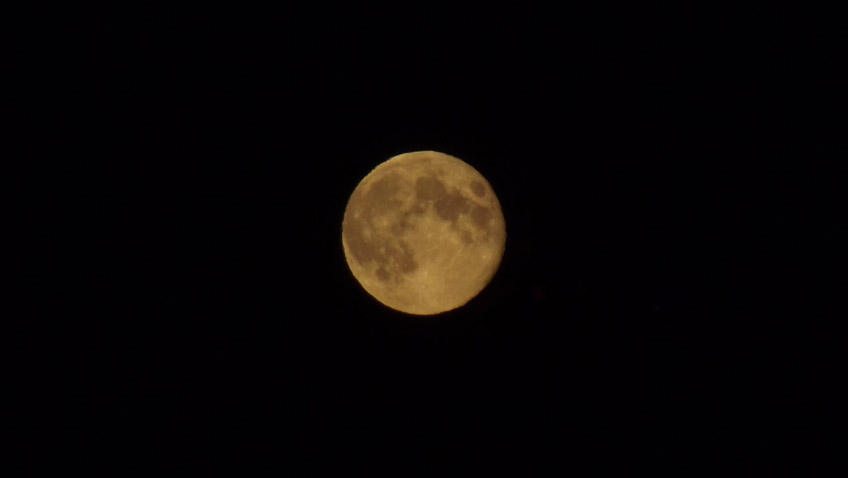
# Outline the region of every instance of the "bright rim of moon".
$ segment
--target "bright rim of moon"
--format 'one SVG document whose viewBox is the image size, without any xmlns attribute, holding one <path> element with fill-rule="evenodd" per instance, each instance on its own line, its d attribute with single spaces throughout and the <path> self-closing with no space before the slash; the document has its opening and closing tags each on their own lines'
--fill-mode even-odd
<svg viewBox="0 0 848 478">
<path fill-rule="evenodd" d="M 379 165 L 360 182 L 349 199 L 343 220 L 342 241 L 347 262 L 354 276 L 366 291 L 386 306 L 409 314 L 428 315 L 440 313 L 460 307 L 476 296 L 490 281 L 499 266 L 504 251 L 506 235 L 504 218 L 497 197 L 486 179 L 470 165 L 455 157 L 433 151 L 421 151 L 397 155 Z"/>
</svg>

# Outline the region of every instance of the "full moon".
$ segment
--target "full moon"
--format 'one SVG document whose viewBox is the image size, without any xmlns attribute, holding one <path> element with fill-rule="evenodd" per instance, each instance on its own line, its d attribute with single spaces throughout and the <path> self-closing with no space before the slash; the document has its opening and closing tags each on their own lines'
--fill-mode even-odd
<svg viewBox="0 0 848 478">
<path fill-rule="evenodd" d="M 500 264 L 506 240 L 505 222 L 498 199 L 487 180 L 470 165 L 455 157 L 434 151 L 420 151 L 397 155 L 380 164 L 359 183 L 348 201 L 342 225 L 342 241 L 346 259 L 352 273 L 366 291 L 384 305 L 402 312 L 418 315 L 433 315 L 463 306 L 487 286 Z"/>
</svg>

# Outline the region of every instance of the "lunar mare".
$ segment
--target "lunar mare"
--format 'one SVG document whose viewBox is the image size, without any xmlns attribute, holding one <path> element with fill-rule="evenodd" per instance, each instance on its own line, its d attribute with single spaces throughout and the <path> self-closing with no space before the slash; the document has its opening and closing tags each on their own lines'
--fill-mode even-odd
<svg viewBox="0 0 848 478">
<path fill-rule="evenodd" d="M 505 223 L 497 197 L 486 179 L 475 169 L 458 158 L 434 151 L 421 151 L 398 155 L 379 165 L 359 183 L 348 202 L 342 226 L 342 241 L 347 262 L 354 276 L 366 291 L 382 303 L 394 309 L 411 314 L 428 315 L 447 311 L 462 306 L 478 294 L 489 282 L 498 268 L 505 246 Z"/>
</svg>

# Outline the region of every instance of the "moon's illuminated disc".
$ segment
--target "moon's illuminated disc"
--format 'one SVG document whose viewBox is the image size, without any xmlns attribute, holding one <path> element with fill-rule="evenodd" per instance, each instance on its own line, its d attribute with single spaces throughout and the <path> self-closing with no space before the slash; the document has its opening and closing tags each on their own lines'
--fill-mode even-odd
<svg viewBox="0 0 848 478">
<path fill-rule="evenodd" d="M 506 236 L 504 219 L 497 197 L 486 179 L 470 165 L 457 158 L 434 151 L 421 151 L 398 155 L 379 165 L 359 183 L 348 202 L 343 222 L 342 241 L 347 262 L 354 276 L 367 292 L 387 306 L 406 313 L 424 315 L 435 314 L 460 307 L 477 295 L 489 282 L 497 270 L 503 254 Z"/>
</svg>

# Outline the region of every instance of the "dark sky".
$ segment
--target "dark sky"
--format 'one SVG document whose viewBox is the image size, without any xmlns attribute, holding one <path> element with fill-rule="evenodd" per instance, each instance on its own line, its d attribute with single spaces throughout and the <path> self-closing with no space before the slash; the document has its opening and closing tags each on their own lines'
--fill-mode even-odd
<svg viewBox="0 0 848 478">
<path fill-rule="evenodd" d="M 832 144 L 836 61 L 828 28 L 813 28 L 803 20 L 744 14 L 716 23 L 695 21 L 701 13 L 681 12 L 636 19 L 630 12 L 554 14 L 501 11 L 428 17 L 426 12 L 199 11 L 167 14 L 128 10 L 100 12 L 62 38 L 38 39 L 49 73 L 34 79 L 44 104 L 37 117 L 52 134 L 34 147 L 66 152 L 65 160 L 44 163 L 43 180 L 50 188 L 43 267 L 35 277 L 51 294 L 36 337 L 49 354 L 39 357 L 51 392 L 40 399 L 58 419 L 46 428 L 58 444 L 85 428 L 122 463 L 163 452 L 200 467 L 228 458 L 284 471 L 308 466 L 345 471 L 365 463 L 396 470 L 396 477 L 440 463 L 455 471 L 510 467 L 570 471 L 647 465 L 689 470 L 784 466 L 806 469 L 796 428 L 812 426 L 814 409 L 827 404 L 828 378 L 821 365 L 835 358 L 835 339 L 824 334 L 835 315 L 825 299 L 837 291 L 836 243 L 845 231 Z M 486 176 L 500 199 L 507 224 L 506 253 L 490 286 L 464 308 L 431 318 L 411 317 L 382 307 L 359 286 L 344 263 L 340 228 L 346 201 L 361 178 L 389 156 L 416 150 L 436 150 L 462 158 Z"/>
</svg>

